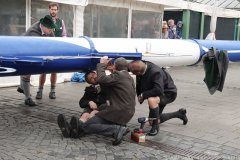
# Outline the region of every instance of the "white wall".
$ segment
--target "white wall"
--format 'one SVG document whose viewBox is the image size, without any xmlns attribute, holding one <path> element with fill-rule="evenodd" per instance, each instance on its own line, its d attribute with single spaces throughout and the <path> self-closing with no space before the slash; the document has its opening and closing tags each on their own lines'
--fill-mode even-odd
<svg viewBox="0 0 240 160">
<path fill-rule="evenodd" d="M 0 87 L 4 87 L 17 86 L 20 84 L 20 76 L 12 76 L 10 77 L 0 77 Z M 57 83 L 61 83 L 63 82 L 70 81 L 71 77 L 72 77 L 73 73 L 59 73 L 57 76 Z M 38 86 L 39 80 L 39 75 L 32 75 L 31 78 L 31 82 L 30 80 L 31 85 L 36 86 Z M 47 74 L 46 83 L 44 84 L 49 85 L 50 83 L 50 74 Z"/>
</svg>

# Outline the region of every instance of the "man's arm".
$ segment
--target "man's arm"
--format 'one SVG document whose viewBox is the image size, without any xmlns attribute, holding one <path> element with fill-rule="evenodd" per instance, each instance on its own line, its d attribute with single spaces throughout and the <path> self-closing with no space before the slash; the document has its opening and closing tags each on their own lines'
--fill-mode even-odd
<svg viewBox="0 0 240 160">
<path fill-rule="evenodd" d="M 62 37 L 67 37 L 67 33 L 64 21 L 62 19 Z"/>
<path fill-rule="evenodd" d="M 98 65 L 97 63 L 97 82 L 102 85 L 105 86 L 107 85 L 108 86 L 114 85 L 117 81 L 118 82 L 119 79 L 118 74 L 114 73 L 110 74 L 111 75 L 106 75 L 105 71 L 107 67 L 107 65 L 103 63 L 99 63 Z"/>
<path fill-rule="evenodd" d="M 141 93 L 141 78 L 138 76 L 136 76 L 136 93 L 138 97 Z"/>
<path fill-rule="evenodd" d="M 101 92 L 98 96 L 96 103 L 98 106 L 99 106 L 106 103 L 106 95 L 105 97 L 104 93 Z"/>
<path fill-rule="evenodd" d="M 105 69 L 106 71 L 107 67 L 110 63 L 112 59 L 107 57 L 108 56 L 105 56 L 100 59 L 100 63 L 97 64 L 97 80 L 100 85 L 110 86 L 115 84 L 118 83 L 119 79 L 119 74 L 116 72 L 111 73 L 113 74 L 107 75 L 106 74 Z M 114 70 L 114 67 L 113 68 Z"/>
</svg>

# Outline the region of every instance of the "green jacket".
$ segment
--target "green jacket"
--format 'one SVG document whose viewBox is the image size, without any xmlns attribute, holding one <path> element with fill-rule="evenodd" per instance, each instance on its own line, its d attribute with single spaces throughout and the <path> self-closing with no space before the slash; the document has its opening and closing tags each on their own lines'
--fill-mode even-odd
<svg viewBox="0 0 240 160">
<path fill-rule="evenodd" d="M 213 48 L 211 48 L 207 54 L 203 57 L 203 63 L 205 72 L 205 76 L 204 81 L 206 84 L 210 93 L 210 94 L 214 94 L 216 90 L 222 92 L 224 84 L 227 71 L 228 67 L 229 61 L 227 54 L 227 51 L 220 50 L 220 51 L 217 50 Z"/>
<path fill-rule="evenodd" d="M 62 25 L 62 20 L 58 18 L 56 20 L 55 26 L 56 26 L 55 30 L 54 34 L 55 32 L 55 37 L 62 37 L 63 28 Z"/>
</svg>

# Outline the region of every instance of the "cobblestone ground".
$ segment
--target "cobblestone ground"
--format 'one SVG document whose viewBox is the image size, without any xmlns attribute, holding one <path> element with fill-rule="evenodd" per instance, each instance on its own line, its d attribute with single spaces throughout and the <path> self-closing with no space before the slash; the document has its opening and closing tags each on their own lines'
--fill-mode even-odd
<svg viewBox="0 0 240 160">
<path fill-rule="evenodd" d="M 161 125 L 159 134 L 154 137 L 147 137 L 145 143 L 138 144 L 130 140 L 130 133 L 125 137 L 123 143 L 118 146 L 111 146 L 112 139 L 97 135 L 91 135 L 77 139 L 73 139 L 63 138 L 56 122 L 57 114 L 64 113 L 69 120 L 72 115 L 78 116 L 82 111 L 78 106 L 78 100 L 83 94 L 86 83 L 65 83 L 57 85 L 57 100 L 51 100 L 48 98 L 49 86 L 45 87 L 43 100 L 36 100 L 38 106 L 30 108 L 24 105 L 24 96 L 16 92 L 16 87 L 0 88 L 0 159 L 7 160 L 19 159 L 23 160 L 28 159 L 79 159 L 83 160 L 100 159 L 106 160 L 115 159 L 164 159 L 180 160 L 199 159 L 223 159 L 234 160 L 240 159 L 240 113 L 239 102 L 240 104 L 239 64 L 231 64 L 228 73 L 225 85 L 224 92 L 216 94 L 212 96 L 207 91 L 206 87 L 202 81 L 204 74 L 201 66 L 170 68 L 170 71 L 178 87 L 179 94 L 177 100 L 172 104 L 167 107 L 165 112 L 178 110 L 179 106 L 187 108 L 188 113 L 189 123 L 185 126 L 177 119 L 169 121 Z M 145 103 L 136 107 L 136 114 L 129 124 L 130 129 L 138 128 L 137 117 L 147 115 L 148 111 Z M 32 93 L 34 97 L 38 88 L 32 87 Z M 148 125 L 145 129 L 149 129 Z"/>
</svg>

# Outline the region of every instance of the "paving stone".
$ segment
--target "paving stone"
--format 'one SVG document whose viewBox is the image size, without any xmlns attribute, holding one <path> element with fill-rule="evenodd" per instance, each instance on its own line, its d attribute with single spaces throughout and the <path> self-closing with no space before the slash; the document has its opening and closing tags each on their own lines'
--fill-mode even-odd
<svg viewBox="0 0 240 160">
<path fill-rule="evenodd" d="M 114 156 L 106 156 L 106 159 L 109 160 L 114 160 Z M 127 157 L 124 159 L 129 159 Z"/>
<path fill-rule="evenodd" d="M 202 143 L 194 143 L 193 146 L 201 148 L 207 148 L 208 146 L 208 144 Z M 203 141 L 202 140 L 202 142 L 203 142 Z"/>
<path fill-rule="evenodd" d="M 97 156 L 95 155 L 89 155 L 87 158 L 87 160 L 96 160 Z"/>
<path fill-rule="evenodd" d="M 181 143 L 176 146 L 183 149 L 188 149 L 192 148 L 192 144 L 181 144 Z"/>
<path fill-rule="evenodd" d="M 220 152 L 210 150 L 206 150 L 208 151 L 203 152 L 211 156 L 216 156 L 220 155 Z"/>
<path fill-rule="evenodd" d="M 240 88 L 239 79 L 240 75 L 239 70 L 240 64 L 231 64 L 225 82 L 224 92 L 209 95 L 205 85 L 202 81 L 202 66 L 194 67 L 187 67 L 171 68 L 170 71 L 178 87 L 178 97 L 175 102 L 168 105 L 163 112 L 170 112 L 178 110 L 180 105 L 187 108 L 187 115 L 189 119 L 189 123 L 184 127 L 179 120 L 170 120 L 160 125 L 160 133 L 156 136 L 146 138 L 154 145 L 138 144 L 130 140 L 130 134 L 124 138 L 123 144 L 116 146 L 111 146 L 112 139 L 97 135 L 91 135 L 78 139 L 67 139 L 62 137 L 61 132 L 56 123 L 57 114 L 64 113 L 69 120 L 72 115 L 78 116 L 82 111 L 78 105 L 79 98 L 83 93 L 84 88 L 87 84 L 68 83 L 58 84 L 58 99 L 50 101 L 46 92 L 42 101 L 36 101 L 40 105 L 34 108 L 29 108 L 25 106 L 21 95 L 16 92 L 16 87 L 0 88 L 0 157 L 5 160 L 10 159 L 29 159 L 32 157 L 34 159 L 79 159 L 83 160 L 96 159 L 144 159 L 162 159 L 188 160 L 190 158 L 171 153 L 162 150 L 158 145 L 162 144 L 181 149 L 189 150 L 209 155 L 225 156 L 226 159 L 239 159 L 240 149 L 240 129 L 239 102 Z M 137 117 L 148 114 L 147 102 L 142 105 L 137 104 L 136 109 L 136 113 L 128 126 L 132 129 L 139 127 Z M 32 93 L 36 92 L 37 88 L 32 87 Z"/>
<path fill-rule="evenodd" d="M 217 147 L 210 146 L 206 149 L 212 151 L 221 152 L 223 150 L 221 148 Z"/>
</svg>

